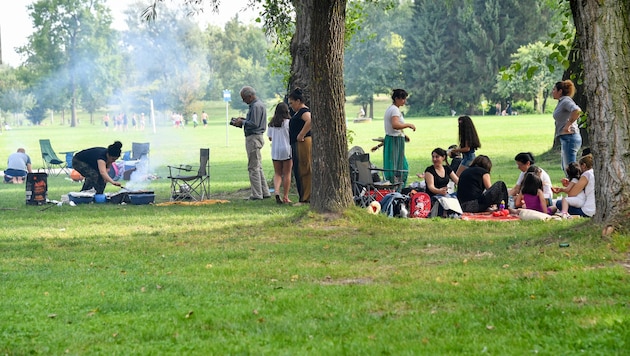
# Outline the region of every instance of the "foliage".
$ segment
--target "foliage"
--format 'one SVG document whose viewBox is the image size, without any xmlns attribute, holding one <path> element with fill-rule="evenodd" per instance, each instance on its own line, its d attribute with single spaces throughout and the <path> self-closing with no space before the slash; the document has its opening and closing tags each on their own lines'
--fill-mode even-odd
<svg viewBox="0 0 630 356">
<path fill-rule="evenodd" d="M 545 6 L 545 2 L 539 0 L 517 1 L 500 1 L 494 0 L 463 2 L 456 5 L 446 2 L 426 0 L 414 3 L 414 20 L 412 28 L 405 37 L 406 42 L 405 53 L 407 57 L 405 72 L 410 74 L 406 86 L 416 96 L 409 100 L 413 110 L 419 110 L 434 103 L 445 103 L 458 112 L 469 112 L 479 102 L 482 95 L 486 96 L 491 103 L 504 99 L 491 94 L 499 68 L 508 64 L 510 55 L 520 46 L 543 38 L 550 27 L 556 27 L 552 20 L 554 12 Z"/>
<path fill-rule="evenodd" d="M 399 4 L 392 4 L 388 2 L 371 3 L 351 2 L 349 6 L 350 10 L 361 14 L 360 24 L 348 44 L 344 57 L 344 75 L 347 95 L 355 95 L 358 104 L 365 108 L 372 105 L 372 98 L 379 93 L 387 94 L 394 88 L 402 87 L 404 82 L 403 75 L 403 58 L 402 54 L 404 42 L 399 33 L 403 33 L 404 24 L 408 22 L 411 14 L 409 10 L 409 3 Z M 372 113 L 372 108 L 369 109 L 368 113 Z"/>
<path fill-rule="evenodd" d="M 497 83 L 495 87 L 495 91 L 500 97 L 516 99 L 533 100 L 535 109 L 541 113 L 544 109 L 541 104 L 547 99 L 553 86 L 558 79 L 558 69 L 554 64 L 555 60 L 550 59 L 552 49 L 546 46 L 541 42 L 537 42 L 519 48 L 516 53 L 512 54 L 512 65 L 497 75 Z"/>
<path fill-rule="evenodd" d="M 81 87 L 92 92 L 92 96 L 106 94 L 109 87 L 107 77 L 97 76 L 98 73 L 116 73 L 115 68 L 110 66 L 112 46 L 111 14 L 108 8 L 104 6 L 104 0 L 40 0 L 28 6 L 35 30 L 29 38 L 29 43 L 18 50 L 27 57 L 26 64 L 31 74 L 31 89 L 42 108 L 61 109 L 68 103 L 72 108 L 73 117 L 71 125 L 76 126 L 77 122 L 74 116 L 77 100 L 81 98 Z"/>
</svg>

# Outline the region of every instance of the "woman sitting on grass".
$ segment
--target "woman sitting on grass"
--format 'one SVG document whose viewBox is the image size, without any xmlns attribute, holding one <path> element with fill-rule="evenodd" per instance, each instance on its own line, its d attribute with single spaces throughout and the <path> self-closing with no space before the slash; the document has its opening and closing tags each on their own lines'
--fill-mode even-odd
<svg viewBox="0 0 630 356">
<path fill-rule="evenodd" d="M 596 213 L 595 194 L 595 182 L 593 170 L 593 160 L 590 154 L 579 159 L 579 165 L 582 173 L 578 181 L 571 189 L 568 193 L 569 197 L 576 196 L 583 190 L 585 194 L 585 200 L 581 208 L 572 205 L 570 201 L 565 197 L 560 200 L 556 201 L 556 207 L 561 210 L 561 216 L 567 218 L 571 215 L 578 215 L 584 217 L 591 217 Z"/>
<path fill-rule="evenodd" d="M 433 203 L 435 195 L 444 196 L 448 194 L 448 185 L 451 180 L 456 184 L 458 183 L 459 179 L 455 173 L 451 170 L 450 166 L 443 164 L 446 159 L 447 152 L 441 148 L 435 148 L 432 152 L 432 159 L 433 165 L 426 168 L 423 175 L 417 174 L 418 178 L 424 178 L 426 185 L 426 191 L 431 198 Z"/>
<path fill-rule="evenodd" d="M 493 205 L 499 205 L 503 200 L 504 204 L 508 199 L 508 193 L 506 185 L 503 181 L 498 181 L 493 184 L 491 182 L 490 173 L 492 166 L 491 160 L 486 155 L 479 155 L 472 161 L 471 166 L 463 171 L 459 177 L 457 197 L 464 212 L 482 212 L 486 211 Z"/>
</svg>

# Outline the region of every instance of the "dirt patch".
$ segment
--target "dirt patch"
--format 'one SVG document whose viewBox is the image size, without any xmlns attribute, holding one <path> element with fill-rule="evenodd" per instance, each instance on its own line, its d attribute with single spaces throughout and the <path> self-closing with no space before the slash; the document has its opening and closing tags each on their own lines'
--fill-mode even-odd
<svg viewBox="0 0 630 356">
<path fill-rule="evenodd" d="M 329 276 L 326 276 L 324 280 L 320 283 L 323 285 L 364 285 L 371 284 L 373 283 L 373 279 L 369 277 L 363 278 L 356 278 L 336 279 L 336 280 Z"/>
</svg>

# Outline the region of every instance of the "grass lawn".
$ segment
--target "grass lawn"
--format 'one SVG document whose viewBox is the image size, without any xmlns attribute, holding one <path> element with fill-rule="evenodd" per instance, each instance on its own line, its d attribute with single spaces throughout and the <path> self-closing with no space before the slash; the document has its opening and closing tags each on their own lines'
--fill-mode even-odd
<svg viewBox="0 0 630 356">
<path fill-rule="evenodd" d="M 274 201 L 246 202 L 248 182 L 242 131 L 225 125 L 225 118 L 213 118 L 209 127 L 176 129 L 160 121 L 156 131 L 105 132 L 101 126 L 85 124 L 75 129 L 54 125 L 15 128 L 0 135 L 2 161 L 19 146 L 25 147 L 36 168 L 41 166 L 38 139 L 49 138 L 57 152 L 81 149 L 120 140 L 128 150 L 133 142 L 151 142 L 151 169 L 161 178 L 148 182 L 160 203 L 169 199 L 166 165 L 197 162 L 199 147 L 211 147 L 211 197 L 229 199 L 231 203 L 195 206 L 121 205 L 25 206 L 24 185 L 0 184 L 0 251 L 0 354 L 327 354 L 465 354 L 624 355 L 630 347 L 630 312 L 629 235 L 622 231 L 602 240 L 600 228 L 583 219 L 548 222 L 475 222 L 435 219 L 395 219 L 369 215 L 358 209 L 349 209 L 340 220 L 318 215 L 304 207 L 278 206 Z M 520 151 L 532 151 L 555 183 L 562 177 L 557 154 L 549 153 L 554 123 L 549 115 L 508 117 L 473 117 L 483 144 L 479 154 L 489 155 L 494 163 L 492 177 L 513 185 L 519 173 L 512 158 Z M 430 163 L 430 150 L 457 142 L 456 118 L 406 118 L 418 126 L 406 151 L 413 172 L 422 172 Z M 369 151 L 374 137 L 383 136 L 382 118 L 369 123 L 348 125 L 355 144 Z M 49 177 L 49 198 L 54 199 L 81 187 L 62 176 Z M 268 180 L 272 177 L 271 159 L 264 160 Z M 381 151 L 373 154 L 373 162 L 382 163 Z M 262 153 L 269 158 L 269 144 Z"/>
</svg>

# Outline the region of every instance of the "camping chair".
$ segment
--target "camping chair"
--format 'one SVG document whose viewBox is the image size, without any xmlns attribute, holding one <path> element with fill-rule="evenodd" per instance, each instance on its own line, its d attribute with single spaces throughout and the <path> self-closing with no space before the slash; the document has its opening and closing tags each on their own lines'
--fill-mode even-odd
<svg viewBox="0 0 630 356">
<path fill-rule="evenodd" d="M 150 144 L 149 142 L 143 143 L 139 143 L 133 142 L 132 145 L 131 156 L 130 160 L 137 160 L 148 159 L 150 148 Z"/>
<path fill-rule="evenodd" d="M 67 163 L 63 160 L 59 159 L 52 147 L 49 139 L 39 139 L 40 147 L 41 152 L 44 163 L 44 168 L 46 172 L 50 175 L 55 173 L 54 169 L 59 167 L 59 171 L 55 172 L 58 176 L 62 171 L 67 174 L 69 173 L 66 168 Z"/>
<path fill-rule="evenodd" d="M 377 168 L 369 161 L 369 155 L 353 148 L 354 152 L 352 150 L 349 158 L 350 166 L 352 187 L 355 203 L 363 207 L 367 207 L 373 200 L 380 201 L 386 194 L 402 190 L 402 182 L 394 182 L 384 181 L 382 176 L 384 171 L 392 171 L 400 173 L 405 171 L 399 170 L 388 170 Z"/>
<path fill-rule="evenodd" d="M 200 163 L 198 169 L 195 170 L 193 166 L 188 165 L 172 166 L 168 166 L 169 170 L 169 178 L 171 181 L 171 201 L 181 201 L 186 200 L 199 201 L 204 200 L 209 198 L 210 186 L 210 173 L 209 156 L 210 152 L 209 148 L 202 148 L 200 151 Z"/>
</svg>

